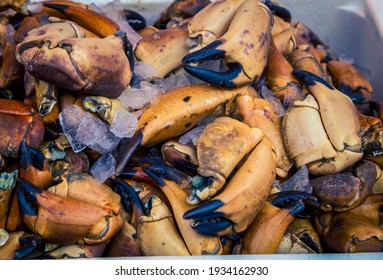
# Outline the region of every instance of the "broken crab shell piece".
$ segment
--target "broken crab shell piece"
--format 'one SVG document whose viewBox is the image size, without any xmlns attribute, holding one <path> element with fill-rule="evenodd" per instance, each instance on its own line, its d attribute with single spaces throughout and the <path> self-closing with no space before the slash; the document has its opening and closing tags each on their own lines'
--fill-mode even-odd
<svg viewBox="0 0 383 280">
<path fill-rule="evenodd" d="M 105 121 L 109 124 L 113 124 L 112 123 L 116 114 L 118 110 L 128 110 L 128 108 L 124 106 L 120 100 L 120 99 L 104 97 L 105 96 L 88 96 L 83 99 L 83 107 L 87 110 L 91 112 L 98 113 L 99 116 Z"/>
</svg>

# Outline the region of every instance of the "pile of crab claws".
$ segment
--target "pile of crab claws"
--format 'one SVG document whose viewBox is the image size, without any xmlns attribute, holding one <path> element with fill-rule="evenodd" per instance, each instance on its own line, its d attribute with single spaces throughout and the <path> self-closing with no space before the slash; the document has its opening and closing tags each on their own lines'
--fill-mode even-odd
<svg viewBox="0 0 383 280">
<path fill-rule="evenodd" d="M 197 232 L 204 235 L 213 236 L 217 236 L 221 232 L 232 226 L 233 222 L 229 220 L 224 217 L 224 213 L 214 211 L 223 206 L 223 202 L 219 200 L 211 200 L 201 205 L 186 212 L 183 216 L 184 219 L 192 219 L 191 227 Z"/>
<path fill-rule="evenodd" d="M 243 75 L 243 71 L 241 65 L 237 63 L 228 64 L 228 72 L 220 72 L 212 70 L 202 68 L 195 66 L 189 64 L 196 63 L 211 60 L 225 59 L 226 52 L 216 48 L 222 45 L 222 41 L 218 40 L 211 43 L 205 47 L 199 50 L 189 54 L 184 57 L 182 61 L 184 64 L 183 68 L 190 74 L 206 82 L 214 85 L 219 87 L 228 88 L 233 88 L 237 85 L 232 81 L 240 75 Z"/>
</svg>

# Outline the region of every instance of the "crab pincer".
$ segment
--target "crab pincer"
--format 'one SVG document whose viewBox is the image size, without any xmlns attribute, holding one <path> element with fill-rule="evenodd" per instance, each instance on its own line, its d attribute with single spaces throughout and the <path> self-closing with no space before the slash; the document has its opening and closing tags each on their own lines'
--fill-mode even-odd
<svg viewBox="0 0 383 280">
<path fill-rule="evenodd" d="M 26 180 L 19 179 L 20 185 L 17 191 L 18 204 L 24 221 L 27 226 L 31 231 L 40 235 L 45 241 L 60 244 L 69 244 L 77 242 L 81 244 L 94 244 L 103 242 L 110 239 L 122 227 L 122 219 L 119 202 L 120 197 L 107 187 L 102 185 L 88 188 L 86 182 L 82 181 L 83 189 L 79 186 L 72 191 L 69 191 L 70 185 L 64 186 L 64 190 L 57 185 L 52 187 L 45 192 Z M 94 192 L 97 192 L 98 201 L 95 203 L 95 196 Z M 83 196 L 82 200 L 78 198 Z"/>
<path fill-rule="evenodd" d="M 243 1 L 220 1 L 220 3 L 213 3 L 198 13 L 189 23 L 189 35 L 195 37 L 210 34 L 211 42 L 206 46 L 202 46 L 202 48 L 187 55 L 183 58 L 184 68 L 190 74 L 202 80 L 215 86 L 227 88 L 237 87 L 249 84 L 254 81 L 259 79 L 267 62 L 267 54 L 269 50 L 271 37 L 271 31 L 273 23 L 273 17 L 271 12 L 268 7 L 259 1 L 247 0 Z M 211 60 L 218 60 L 223 59 L 229 71 L 224 72 L 220 72 L 199 67 L 191 64 Z M 217 34 L 215 23 L 199 24 L 221 11 L 225 20 L 222 26 L 227 27 L 226 31 L 223 27 Z M 223 5 L 230 13 L 221 9 Z M 217 40 L 211 40 L 214 36 Z"/>
<path fill-rule="evenodd" d="M 266 136 L 254 149 L 250 154 L 245 161 L 227 184 L 222 192 L 215 196 L 210 200 L 201 205 L 191 209 L 186 212 L 183 217 L 185 219 L 193 219 L 191 225 L 194 230 L 204 235 L 217 236 L 222 236 L 228 234 L 237 234 L 243 232 L 251 224 L 265 202 L 271 190 L 271 188 L 276 176 L 276 159 L 274 147 Z"/>
</svg>

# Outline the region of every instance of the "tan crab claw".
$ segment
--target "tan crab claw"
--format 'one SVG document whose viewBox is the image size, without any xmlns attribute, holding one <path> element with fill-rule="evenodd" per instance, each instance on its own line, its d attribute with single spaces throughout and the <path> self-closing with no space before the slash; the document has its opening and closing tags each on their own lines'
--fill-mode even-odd
<svg viewBox="0 0 383 280">
<path fill-rule="evenodd" d="M 193 185 L 189 191 L 188 203 L 195 204 L 212 198 L 224 185 L 228 177 L 241 160 L 254 149 L 261 140 L 263 136 L 262 131 L 257 128 L 251 127 L 235 119 L 227 117 L 222 117 L 216 119 L 205 127 L 200 136 L 197 145 L 198 168 L 197 171 L 199 176 L 194 178 Z"/>
<path fill-rule="evenodd" d="M 148 203 L 144 205 L 135 190 L 129 184 L 122 180 L 116 180 L 120 191 L 121 190 L 127 192 L 134 209 L 138 209 L 138 211 L 133 210 L 134 215 L 136 215 L 137 239 L 143 254 L 147 256 L 170 256 L 174 255 L 185 256 L 190 255 L 188 250 L 184 241 L 179 233 L 172 214 L 164 202 L 158 196 L 151 196 Z"/>
<path fill-rule="evenodd" d="M 298 215 L 303 211 L 305 207 L 303 203 L 298 200 L 283 208 L 279 208 L 268 202 L 264 203 L 263 206 L 253 222 L 245 232 L 243 238 L 242 254 L 275 254 L 286 230 L 291 223 L 295 218 Z"/>
<path fill-rule="evenodd" d="M 119 210 L 118 205 L 112 202 L 105 201 L 105 196 L 99 200 L 99 205 L 91 203 L 95 201 L 93 192 L 98 190 L 88 190 L 89 197 L 86 197 L 90 202 L 83 201 L 76 199 L 76 196 L 85 196 L 81 192 L 80 188 L 70 193 L 69 197 L 61 197 L 49 191 L 43 191 L 27 181 L 20 179 L 20 185 L 17 191 L 18 204 L 24 221 L 29 229 L 38 234 L 47 242 L 63 244 L 77 243 L 84 244 L 94 244 L 103 242 L 110 239 L 122 227 L 122 219 Z M 60 192 L 59 188 L 55 188 L 52 192 Z M 119 198 L 118 194 L 114 194 L 114 197 Z M 64 192 L 67 190 L 61 190 L 61 195 Z"/>
<path fill-rule="evenodd" d="M 339 172 L 351 166 L 356 162 L 361 159 L 363 155 L 360 135 L 359 137 L 360 125 L 357 111 L 350 98 L 337 90 L 321 78 L 309 72 L 301 70 L 294 70 L 293 74 L 307 86 L 310 92 L 304 100 L 296 100 L 289 108 L 284 117 L 282 125 L 282 133 L 285 146 L 288 154 L 298 169 L 306 163 L 310 173 L 320 175 L 335 173 Z"/>
<path fill-rule="evenodd" d="M 184 219 L 193 219 L 192 225 L 193 229 L 202 234 L 213 236 L 222 236 L 228 234 L 237 234 L 246 230 L 256 217 L 266 200 L 271 190 L 272 185 L 275 179 L 276 157 L 273 145 L 267 138 L 263 138 L 257 145 L 230 180 L 224 188 L 222 192 L 203 204 L 188 211 L 183 215 Z"/>
<path fill-rule="evenodd" d="M 32 30 L 24 40 L 16 48 L 16 59 L 25 66 L 26 71 L 36 78 L 56 86 L 76 91 L 83 90 L 87 93 L 112 97 L 118 97 L 129 84 L 132 77 L 133 54 L 125 32 L 121 31 L 102 39 L 98 38 L 88 38 L 84 39 L 84 34 L 76 24 L 69 22 L 57 22 L 46 24 L 39 28 Z M 65 30 L 60 32 L 61 28 Z"/>
<path fill-rule="evenodd" d="M 213 32 L 217 24 L 213 23 L 211 37 L 216 37 L 217 39 L 201 49 L 187 55 L 183 58 L 184 68 L 190 74 L 206 82 L 219 87 L 230 88 L 246 85 L 260 78 L 267 61 L 267 54 L 269 50 L 271 37 L 271 31 L 273 23 L 273 17 L 268 7 L 259 1 L 247 0 L 243 1 L 220 1 L 216 6 L 214 2 L 206 7 L 189 22 L 189 33 L 193 36 L 209 33 L 209 26 L 205 22 L 205 18 L 210 18 L 210 22 L 216 13 L 222 13 L 226 21 L 222 26 L 228 30 L 221 29 L 218 34 Z M 222 72 L 201 68 L 191 64 L 211 60 L 217 60 L 222 58 L 228 68 L 228 72 Z M 227 10 L 221 10 L 221 5 L 228 6 Z M 201 29 L 197 31 L 194 28 Z"/>
<path fill-rule="evenodd" d="M 146 173 L 156 181 L 157 185 L 163 192 L 166 196 L 171 206 L 175 220 L 183 238 L 191 255 L 221 255 L 223 251 L 222 243 L 219 237 L 215 236 L 208 236 L 200 234 L 193 229 L 190 222 L 182 216 L 193 207 L 186 202 L 187 196 L 187 192 L 181 188 L 179 184 L 172 180 L 173 176 L 170 175 L 173 168 L 169 166 L 165 167 L 161 166 L 149 166 L 143 168 Z"/>
<path fill-rule="evenodd" d="M 383 228 L 374 224 L 364 217 L 361 216 L 350 211 L 344 212 L 319 212 L 314 218 L 314 225 L 316 230 L 326 245 L 338 252 L 345 253 L 370 252 L 383 252 Z"/>
</svg>

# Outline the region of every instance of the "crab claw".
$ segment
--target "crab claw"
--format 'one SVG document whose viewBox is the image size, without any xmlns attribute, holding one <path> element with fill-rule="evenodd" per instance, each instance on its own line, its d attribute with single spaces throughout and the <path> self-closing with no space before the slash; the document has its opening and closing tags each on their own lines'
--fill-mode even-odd
<svg viewBox="0 0 383 280">
<path fill-rule="evenodd" d="M 228 88 L 237 87 L 249 84 L 260 77 L 267 62 L 267 54 L 269 50 L 271 37 L 271 31 L 273 23 L 273 17 L 268 7 L 259 1 L 245 0 L 238 7 L 234 13 L 234 17 L 227 17 L 226 25 L 228 29 L 220 38 L 199 50 L 185 56 L 183 60 L 185 70 L 191 74 L 206 82 L 214 85 L 218 87 L 224 87 Z M 228 72 L 217 72 L 189 65 L 190 63 L 201 62 L 208 60 L 216 60 L 221 59 L 227 64 Z M 219 6 L 214 7 L 209 5 L 206 10 L 201 11 L 203 16 L 198 16 L 195 18 L 206 17 L 210 17 L 218 12 Z M 194 30 L 196 24 L 195 21 L 189 23 L 189 34 L 193 36 L 200 33 L 208 33 L 209 29 L 210 26 L 203 26 L 199 28 L 206 28 L 208 31 L 198 31 Z M 230 8 L 235 10 L 234 3 L 227 2 L 228 6 L 232 5 Z M 214 30 L 213 23 L 210 29 Z M 226 12 L 222 10 L 222 15 Z"/>
<path fill-rule="evenodd" d="M 257 215 L 269 194 L 276 175 L 275 171 L 276 167 L 276 158 L 273 146 L 268 138 L 263 138 L 263 140 L 257 145 L 231 179 L 227 184 L 222 192 L 209 201 L 186 212 L 183 217 L 185 219 L 193 219 L 191 225 L 194 230 L 202 234 L 214 236 L 221 236 L 229 234 L 234 235 L 245 231 L 253 221 Z"/>
<path fill-rule="evenodd" d="M 110 209 L 114 207 L 113 202 L 108 203 L 103 201 L 104 206 L 93 204 L 91 194 L 90 198 L 84 197 L 90 201 L 88 202 L 77 198 L 82 187 L 77 187 L 77 192 L 75 191 L 65 198 L 59 196 L 48 191 L 41 190 L 32 184 L 22 179 L 19 179 L 20 184 L 17 191 L 17 195 L 20 211 L 24 221 L 27 226 L 31 231 L 40 235 L 47 242 L 63 244 L 77 243 L 84 244 L 94 244 L 104 242 L 112 237 L 122 227 L 122 218 L 119 209 Z M 89 194 L 93 191 L 102 191 L 102 188 L 95 187 L 96 189 L 87 192 Z M 59 191 L 56 185 L 53 191 Z"/>
</svg>

